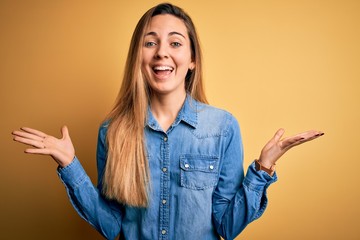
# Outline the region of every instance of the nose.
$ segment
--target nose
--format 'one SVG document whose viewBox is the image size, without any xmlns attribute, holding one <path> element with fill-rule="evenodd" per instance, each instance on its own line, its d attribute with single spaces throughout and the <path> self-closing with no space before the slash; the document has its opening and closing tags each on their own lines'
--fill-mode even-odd
<svg viewBox="0 0 360 240">
<path fill-rule="evenodd" d="M 167 58 L 169 57 L 168 49 L 166 45 L 167 44 L 160 44 L 162 43 L 158 44 L 158 46 L 157 50 L 155 54 L 155 57 L 156 59 Z"/>
</svg>

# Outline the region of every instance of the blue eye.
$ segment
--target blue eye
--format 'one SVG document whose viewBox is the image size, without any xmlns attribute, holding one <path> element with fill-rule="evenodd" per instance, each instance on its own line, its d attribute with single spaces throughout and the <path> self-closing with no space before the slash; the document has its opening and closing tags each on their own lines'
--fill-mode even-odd
<svg viewBox="0 0 360 240">
<path fill-rule="evenodd" d="M 145 47 L 151 47 L 156 45 L 156 43 L 154 42 L 145 42 Z"/>
</svg>

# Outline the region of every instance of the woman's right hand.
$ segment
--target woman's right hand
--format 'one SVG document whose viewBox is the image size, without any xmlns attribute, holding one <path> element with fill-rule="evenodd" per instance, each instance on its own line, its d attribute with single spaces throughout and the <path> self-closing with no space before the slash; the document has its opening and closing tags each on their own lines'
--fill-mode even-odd
<svg viewBox="0 0 360 240">
<path fill-rule="evenodd" d="M 70 137 L 67 126 L 63 126 L 61 129 L 62 137 L 61 139 L 56 138 L 34 129 L 25 127 L 21 128 L 12 132 L 13 140 L 33 147 L 25 150 L 25 153 L 34 154 L 46 155 L 50 155 L 61 167 L 65 167 L 71 163 L 75 155 L 75 150 Z"/>
</svg>

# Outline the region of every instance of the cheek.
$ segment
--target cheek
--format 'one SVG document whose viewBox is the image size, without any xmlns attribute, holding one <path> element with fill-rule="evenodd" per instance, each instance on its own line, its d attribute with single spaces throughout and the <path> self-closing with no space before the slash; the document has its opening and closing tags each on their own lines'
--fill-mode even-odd
<svg viewBox="0 0 360 240">
<path fill-rule="evenodd" d="M 145 58 L 143 57 L 141 61 L 141 68 L 142 72 L 146 74 L 147 72 L 151 70 L 149 65 L 149 61 Z"/>
<path fill-rule="evenodd" d="M 176 64 L 178 65 L 176 66 L 183 68 L 187 67 L 190 63 L 191 60 L 188 54 L 186 53 L 182 53 L 177 55 L 173 58 L 175 63 Z"/>
<path fill-rule="evenodd" d="M 143 50 L 142 52 L 141 61 L 143 67 L 147 67 L 145 66 L 148 65 L 150 62 L 152 58 L 151 55 L 152 54 L 148 51 L 150 50 L 145 49 L 147 50 Z"/>
<path fill-rule="evenodd" d="M 191 68 L 192 64 L 193 65 L 192 55 L 190 51 L 189 49 L 189 51 L 185 52 L 182 57 L 184 67 L 188 68 L 187 69 Z"/>
</svg>

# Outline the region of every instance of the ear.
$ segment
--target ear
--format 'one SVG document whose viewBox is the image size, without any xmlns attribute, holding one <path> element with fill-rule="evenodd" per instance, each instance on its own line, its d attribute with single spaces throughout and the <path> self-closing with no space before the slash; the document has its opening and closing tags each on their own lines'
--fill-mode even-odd
<svg viewBox="0 0 360 240">
<path fill-rule="evenodd" d="M 193 60 L 189 65 L 189 70 L 191 70 L 192 71 L 195 67 L 195 63 Z"/>
</svg>

